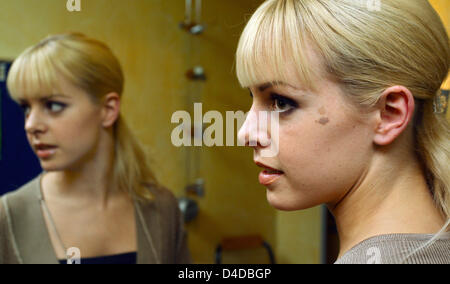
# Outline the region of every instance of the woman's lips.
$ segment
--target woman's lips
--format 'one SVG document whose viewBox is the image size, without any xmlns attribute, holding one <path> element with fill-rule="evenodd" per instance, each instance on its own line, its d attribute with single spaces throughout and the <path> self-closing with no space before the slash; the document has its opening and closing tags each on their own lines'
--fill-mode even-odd
<svg viewBox="0 0 450 284">
<path fill-rule="evenodd" d="M 278 179 L 284 174 L 283 172 L 275 171 L 263 170 L 265 171 L 261 171 L 259 175 L 259 182 L 263 185 L 267 186 L 273 183 Z"/>
<path fill-rule="evenodd" d="M 42 159 L 44 159 L 48 158 L 53 155 L 56 151 L 56 149 L 49 149 L 45 150 L 38 150 L 37 152 L 37 156 Z"/>
<path fill-rule="evenodd" d="M 55 154 L 57 148 L 56 146 L 46 145 L 37 145 L 35 149 L 36 149 L 36 153 L 39 158 L 41 159 L 45 159 L 50 157 Z"/>
<path fill-rule="evenodd" d="M 283 172 L 268 166 L 259 162 L 255 161 L 256 165 L 265 169 L 259 173 L 259 182 L 263 185 L 267 186 L 273 183 L 278 179 L 285 173 Z"/>
</svg>

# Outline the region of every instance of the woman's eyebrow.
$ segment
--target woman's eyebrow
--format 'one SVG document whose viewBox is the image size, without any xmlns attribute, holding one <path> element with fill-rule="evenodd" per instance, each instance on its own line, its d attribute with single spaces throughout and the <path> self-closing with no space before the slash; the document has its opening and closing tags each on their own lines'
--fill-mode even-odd
<svg viewBox="0 0 450 284">
<path fill-rule="evenodd" d="M 66 98 L 70 99 L 70 97 L 62 94 L 53 94 L 48 96 L 42 97 L 40 99 L 41 101 L 48 100 L 54 98 L 60 97 L 62 98 Z"/>
<path fill-rule="evenodd" d="M 296 87 L 281 81 L 274 81 L 276 82 L 272 82 L 261 84 L 263 85 L 258 86 L 258 90 L 261 92 L 265 91 L 268 88 L 275 86 L 287 86 L 297 90 L 299 90 L 300 89 Z"/>
<path fill-rule="evenodd" d="M 29 102 L 34 100 L 44 102 L 49 100 L 53 98 L 58 98 L 56 97 L 71 99 L 71 97 L 66 95 L 60 94 L 53 94 L 51 95 L 38 97 L 33 99 L 34 98 L 29 99 L 25 97 L 24 98 L 20 98 L 16 101 L 21 104 L 28 104 Z"/>
</svg>

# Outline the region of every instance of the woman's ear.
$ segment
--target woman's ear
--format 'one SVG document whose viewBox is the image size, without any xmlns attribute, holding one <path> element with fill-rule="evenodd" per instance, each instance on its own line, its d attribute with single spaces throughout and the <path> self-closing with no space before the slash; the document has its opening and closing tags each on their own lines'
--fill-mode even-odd
<svg viewBox="0 0 450 284">
<path fill-rule="evenodd" d="M 378 120 L 375 131 L 374 142 L 378 145 L 387 145 L 391 143 L 406 129 L 414 114 L 415 104 L 413 95 L 405 86 L 393 86 L 384 91 L 378 103 Z"/>
<path fill-rule="evenodd" d="M 102 103 L 102 123 L 103 127 L 107 128 L 112 126 L 117 120 L 119 116 L 120 112 L 120 96 L 116 93 L 113 92 L 108 94 L 103 98 Z"/>
</svg>

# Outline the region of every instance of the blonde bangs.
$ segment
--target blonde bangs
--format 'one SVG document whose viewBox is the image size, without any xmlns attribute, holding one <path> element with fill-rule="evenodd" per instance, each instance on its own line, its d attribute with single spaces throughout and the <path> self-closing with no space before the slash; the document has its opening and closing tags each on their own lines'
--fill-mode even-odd
<svg viewBox="0 0 450 284">
<path fill-rule="evenodd" d="M 15 60 L 11 67 L 8 75 L 7 84 L 10 94 L 13 100 L 18 101 L 21 99 L 29 99 L 42 97 L 57 93 L 59 90 L 56 89 L 58 85 L 57 68 L 50 57 L 48 48 L 39 48 L 37 51 L 30 48 Z"/>
<path fill-rule="evenodd" d="M 306 45 L 307 33 L 297 28 L 305 26 L 297 12 L 297 7 L 295 7 L 293 1 L 275 1 L 269 0 L 259 7 L 250 19 L 243 32 L 239 41 L 236 56 L 236 70 L 238 79 L 242 87 L 256 86 L 262 84 L 270 82 L 278 82 L 293 83 L 292 78 L 298 81 L 293 85 L 301 84 L 303 88 L 313 89 L 312 70 L 310 62 L 306 53 Z"/>
</svg>

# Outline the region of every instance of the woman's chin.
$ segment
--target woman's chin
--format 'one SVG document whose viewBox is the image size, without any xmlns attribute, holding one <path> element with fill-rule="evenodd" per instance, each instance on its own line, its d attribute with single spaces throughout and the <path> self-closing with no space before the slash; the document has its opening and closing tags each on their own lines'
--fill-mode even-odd
<svg viewBox="0 0 450 284">
<path fill-rule="evenodd" d="M 267 200 L 270 205 L 274 208 L 278 210 L 285 211 L 290 211 L 297 210 L 295 206 L 283 198 L 281 198 L 275 194 L 270 192 L 271 191 L 267 190 Z"/>
<path fill-rule="evenodd" d="M 41 162 L 41 167 L 43 171 L 48 172 L 61 171 L 65 169 L 63 166 L 55 164 L 56 163 L 49 163 Z"/>
<path fill-rule="evenodd" d="M 293 211 L 307 209 L 315 206 L 318 204 L 312 205 L 308 204 L 301 200 L 295 200 L 294 198 L 287 196 L 282 196 L 282 194 L 277 194 L 268 190 L 267 191 L 267 200 L 269 204 L 273 207 L 278 210 L 285 211 Z"/>
<path fill-rule="evenodd" d="M 60 169 L 53 167 L 42 167 L 41 165 L 42 170 L 46 172 L 51 172 L 60 171 Z"/>
</svg>

